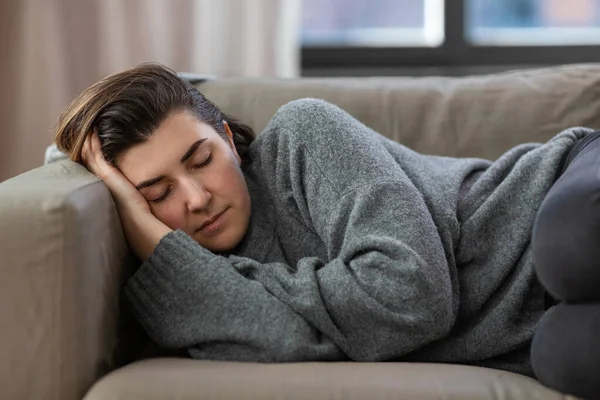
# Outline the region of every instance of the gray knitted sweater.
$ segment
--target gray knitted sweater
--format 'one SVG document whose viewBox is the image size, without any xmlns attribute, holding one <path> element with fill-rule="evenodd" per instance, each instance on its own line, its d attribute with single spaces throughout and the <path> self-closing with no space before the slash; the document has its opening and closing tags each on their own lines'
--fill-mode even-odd
<svg viewBox="0 0 600 400">
<path fill-rule="evenodd" d="M 192 358 L 264 362 L 318 361 L 323 360 L 454 362 L 495 367 L 531 375 L 527 349 L 536 325 L 544 310 L 544 292 L 533 272 L 529 238 L 538 206 L 551 186 L 563 154 L 576 139 L 589 131 L 579 127 L 561 133 L 545 144 L 528 144 L 515 147 L 494 162 L 481 159 L 459 159 L 419 154 L 372 131 L 335 106 L 319 100 L 305 99 L 289 103 L 280 109 L 251 147 L 250 160 L 244 170 L 253 205 L 249 231 L 233 254 L 214 255 L 179 230 L 168 234 L 126 285 L 124 292 L 129 305 L 151 338 L 166 348 L 186 348 Z"/>
</svg>

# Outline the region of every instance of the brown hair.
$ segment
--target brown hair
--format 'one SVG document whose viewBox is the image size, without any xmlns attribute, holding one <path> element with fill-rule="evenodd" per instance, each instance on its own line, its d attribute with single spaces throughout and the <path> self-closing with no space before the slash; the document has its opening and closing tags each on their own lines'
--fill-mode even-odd
<svg viewBox="0 0 600 400">
<path fill-rule="evenodd" d="M 97 132 L 100 140 L 102 153 L 107 161 L 115 166 L 116 157 L 132 147 L 147 140 L 163 121 L 173 112 L 184 111 L 192 112 L 199 120 L 207 124 L 224 137 L 226 133 L 223 122 L 227 122 L 233 134 L 233 141 L 238 153 L 244 163 L 250 145 L 255 137 L 253 129 L 224 114 L 192 85 L 178 76 L 174 71 L 160 64 L 149 63 L 106 77 L 86 89 L 73 100 L 62 112 L 55 130 L 55 141 L 59 150 L 69 155 L 70 159 L 76 162 L 81 162 L 81 151 L 87 134 L 93 131 Z"/>
</svg>

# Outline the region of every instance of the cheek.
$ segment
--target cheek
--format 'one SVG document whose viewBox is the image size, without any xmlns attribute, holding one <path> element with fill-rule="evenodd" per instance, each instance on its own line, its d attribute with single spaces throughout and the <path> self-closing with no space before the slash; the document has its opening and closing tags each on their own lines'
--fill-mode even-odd
<svg viewBox="0 0 600 400">
<path fill-rule="evenodd" d="M 222 169 L 214 175 L 215 179 L 212 185 L 213 189 L 213 193 L 222 198 L 237 203 L 241 199 L 241 195 L 243 192 L 247 192 L 246 184 L 242 172 L 238 169 L 237 165 L 233 163 Z"/>
<path fill-rule="evenodd" d="M 175 230 L 180 229 L 184 230 L 185 226 L 185 215 L 180 211 L 176 211 L 179 209 L 172 205 L 166 205 L 153 209 L 152 212 L 155 216 L 158 219 L 166 225 L 171 229 Z"/>
</svg>

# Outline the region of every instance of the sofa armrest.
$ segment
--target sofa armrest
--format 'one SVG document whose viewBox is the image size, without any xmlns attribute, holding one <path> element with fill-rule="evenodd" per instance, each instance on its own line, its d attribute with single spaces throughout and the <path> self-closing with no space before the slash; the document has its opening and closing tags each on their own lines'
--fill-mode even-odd
<svg viewBox="0 0 600 400">
<path fill-rule="evenodd" d="M 79 400 L 96 380 L 115 366 L 115 351 L 118 343 L 119 293 L 127 269 L 122 267 L 132 265 L 132 257 L 124 238 L 117 212 L 107 187 L 83 167 L 67 159 L 35 169 L 0 184 L 0 320 L 2 325 L 0 347 L 0 398 L 7 400 L 28 399 Z"/>
</svg>

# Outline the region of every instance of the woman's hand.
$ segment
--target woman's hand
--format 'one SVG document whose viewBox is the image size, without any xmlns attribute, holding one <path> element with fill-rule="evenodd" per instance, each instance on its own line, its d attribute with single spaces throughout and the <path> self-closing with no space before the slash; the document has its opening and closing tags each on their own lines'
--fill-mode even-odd
<svg viewBox="0 0 600 400">
<path fill-rule="evenodd" d="M 148 202 L 129 180 L 115 167 L 109 164 L 104 158 L 101 152 L 99 138 L 95 132 L 88 135 L 83 146 L 81 154 L 83 163 L 88 170 L 103 180 L 109 189 L 116 204 L 127 241 L 139 258 L 143 261 L 147 260 L 162 237 L 172 230 L 156 218 L 151 212 Z"/>
<path fill-rule="evenodd" d="M 88 135 L 84 143 L 81 154 L 83 162 L 88 170 L 103 180 L 108 187 L 120 212 L 126 209 L 130 211 L 136 210 L 142 212 L 150 212 L 149 204 L 143 196 L 125 176 L 115 167 L 109 164 L 104 158 L 101 152 L 100 143 L 97 133 L 94 132 Z"/>
</svg>

